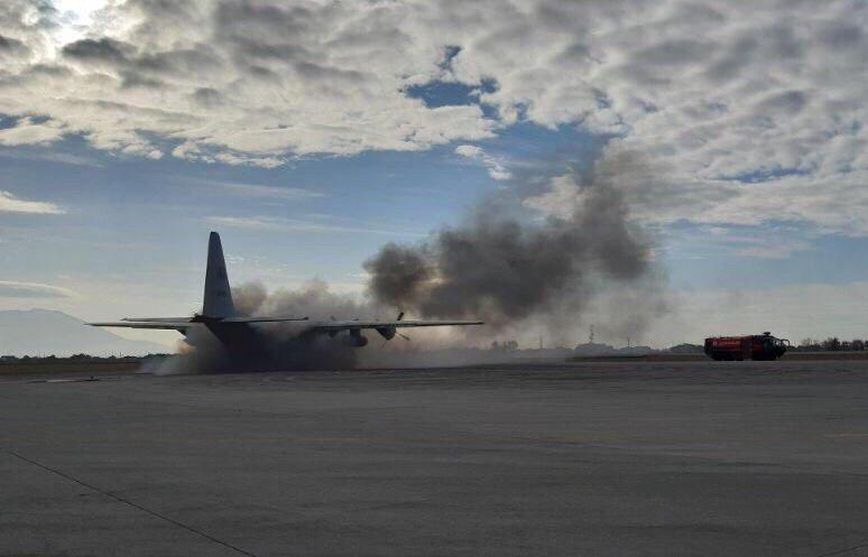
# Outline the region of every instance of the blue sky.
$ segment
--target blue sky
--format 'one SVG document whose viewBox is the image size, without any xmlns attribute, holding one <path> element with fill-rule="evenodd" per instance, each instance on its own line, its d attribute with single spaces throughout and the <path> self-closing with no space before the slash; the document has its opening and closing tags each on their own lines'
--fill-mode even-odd
<svg viewBox="0 0 868 557">
<path fill-rule="evenodd" d="M 482 199 L 509 190 L 519 198 L 540 194 L 562 174 L 620 164 L 625 154 L 638 163 L 618 170 L 616 187 L 624 194 L 632 223 L 654 238 L 654 266 L 664 279 L 671 310 L 650 324 L 643 340 L 658 345 L 710 334 L 770 328 L 791 336 L 868 336 L 861 317 L 868 308 L 868 209 L 864 85 L 865 5 L 843 1 L 811 7 L 812 26 L 800 26 L 799 8 L 764 1 L 750 11 L 726 2 L 663 2 L 655 10 L 640 2 L 624 2 L 617 14 L 604 1 L 578 5 L 540 0 L 456 5 L 303 3 L 294 6 L 184 0 L 172 14 L 143 1 L 41 3 L 13 0 L 0 18 L 0 174 L 0 309 L 43 307 L 60 309 L 89 320 L 192 312 L 198 305 L 207 232 L 221 231 L 234 282 L 257 280 L 273 290 L 323 278 L 336 291 L 362 295 L 366 278 L 361 264 L 387 242 L 416 243 L 445 226 L 457 226 Z M 576 322 L 606 322 L 603 302 Z M 753 305 L 734 307 L 732 297 L 756 299 Z M 557 208 L 541 203 L 541 219 Z"/>
<path fill-rule="evenodd" d="M 273 288 L 317 277 L 339 284 L 361 282 L 362 263 L 387 242 L 413 242 L 442 227 L 456 224 L 482 196 L 504 185 L 490 178 L 485 166 L 455 153 L 456 143 L 414 153 L 368 152 L 353 156 L 308 157 L 272 169 L 199 163 L 170 159 L 156 161 L 95 151 L 76 139 L 53 145 L 50 151 L 38 146 L 4 150 L 3 188 L 18 198 L 49 200 L 66 211 L 59 215 L 7 214 L 3 230 L 14 240 L 0 244 L 4 257 L 23 264 L 7 280 L 53 283 L 56 273 L 96 277 L 107 271 L 122 280 L 159 276 L 176 285 L 198 285 L 208 230 L 221 230 L 236 262 L 233 275 L 241 280 L 260 280 Z M 569 128 L 550 130 L 529 125 L 518 126 L 480 144 L 499 157 L 535 161 L 567 148 L 592 151 L 593 138 Z M 194 276 L 168 278 L 165 272 L 183 268 Z M 64 154 L 76 164 L 45 160 Z"/>
</svg>

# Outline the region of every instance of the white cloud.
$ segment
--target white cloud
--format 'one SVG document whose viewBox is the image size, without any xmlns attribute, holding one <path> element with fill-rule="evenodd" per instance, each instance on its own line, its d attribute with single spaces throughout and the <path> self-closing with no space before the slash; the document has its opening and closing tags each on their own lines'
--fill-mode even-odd
<svg viewBox="0 0 868 557">
<path fill-rule="evenodd" d="M 285 162 L 282 158 L 276 157 L 269 157 L 251 156 L 230 152 L 214 152 L 214 149 L 207 149 L 200 145 L 192 141 L 186 141 L 172 150 L 172 156 L 190 161 L 208 163 L 206 164 L 221 163 L 236 166 L 246 165 L 264 168 L 275 168 L 281 166 Z"/>
<path fill-rule="evenodd" d="M 31 118 L 23 118 L 18 121 L 14 127 L 0 129 L 0 145 L 5 146 L 13 146 L 50 143 L 62 137 L 64 132 L 61 125 L 55 121 L 50 121 L 43 123 L 34 123 Z"/>
<path fill-rule="evenodd" d="M 64 214 L 66 210 L 52 203 L 46 202 L 24 200 L 17 198 L 8 192 L 0 190 L 0 212 L 24 213 L 37 214 Z"/>
<path fill-rule="evenodd" d="M 511 179 L 512 175 L 506 168 L 500 159 L 486 153 L 481 147 L 473 145 L 463 144 L 455 148 L 454 152 L 458 155 L 480 161 L 486 168 L 490 177 L 495 180 L 501 181 Z"/>
<path fill-rule="evenodd" d="M 640 1 L 482 0 L 475 2 L 427 2 L 411 0 L 373 3 L 179 0 L 171 3 L 130 0 L 80 14 L 89 38 L 58 46 L 57 22 L 25 0 L 7 0 L 0 11 L 3 69 L 0 75 L 0 111 L 22 118 L 15 127 L 0 131 L 0 143 L 45 143 L 70 133 L 84 136 L 97 148 L 156 158 L 165 151 L 190 160 L 271 167 L 304 154 L 353 154 L 368 150 L 423 150 L 440 143 L 479 141 L 520 120 L 544 126 L 579 125 L 596 132 L 619 135 L 604 155 L 615 158 L 623 150 L 640 153 L 653 163 L 655 174 L 624 186 L 638 216 L 656 222 L 758 223 L 771 219 L 797 219 L 829 230 L 868 234 L 868 112 L 863 85 L 868 81 L 868 3 L 852 0 L 818 2 L 703 0 Z M 456 82 L 475 88 L 493 116 L 487 118 L 476 104 L 431 108 L 406 94 L 407 88 L 436 80 Z M 457 153 L 482 161 L 494 178 L 508 177 L 502 163 L 463 145 Z M 460 47 L 447 63 L 446 48 Z M 33 114 L 49 118 L 34 125 Z"/>
</svg>

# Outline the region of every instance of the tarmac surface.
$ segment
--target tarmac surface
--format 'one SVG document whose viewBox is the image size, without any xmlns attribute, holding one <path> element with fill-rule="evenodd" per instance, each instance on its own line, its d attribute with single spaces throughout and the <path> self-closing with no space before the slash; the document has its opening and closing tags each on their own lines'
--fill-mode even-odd
<svg viewBox="0 0 868 557">
<path fill-rule="evenodd" d="M 619 362 L 497 366 L 438 370 L 272 373 L 159 377 L 140 375 L 101 376 L 95 381 L 58 381 L 56 376 L 0 377 L 0 555 L 595 555 L 723 555 L 868 556 L 868 362 L 783 362 Z"/>
</svg>

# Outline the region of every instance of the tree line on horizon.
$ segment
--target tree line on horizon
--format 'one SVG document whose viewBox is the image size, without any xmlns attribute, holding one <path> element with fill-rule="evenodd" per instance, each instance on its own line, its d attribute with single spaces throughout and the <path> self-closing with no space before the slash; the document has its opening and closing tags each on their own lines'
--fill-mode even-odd
<svg viewBox="0 0 868 557">
<path fill-rule="evenodd" d="M 830 351 L 834 352 L 839 351 L 865 351 L 868 347 L 868 340 L 858 339 L 846 340 L 842 340 L 837 337 L 829 337 L 824 340 L 809 338 L 802 339 L 797 346 L 793 347 L 793 350 L 811 352 Z"/>
</svg>

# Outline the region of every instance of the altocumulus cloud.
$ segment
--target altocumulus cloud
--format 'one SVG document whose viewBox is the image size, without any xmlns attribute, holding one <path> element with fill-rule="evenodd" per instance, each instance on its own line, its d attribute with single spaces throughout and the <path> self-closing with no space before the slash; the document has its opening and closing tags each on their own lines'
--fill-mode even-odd
<svg viewBox="0 0 868 557">
<path fill-rule="evenodd" d="M 440 143 L 479 141 L 521 121 L 549 127 L 576 125 L 611 139 L 602 156 L 622 161 L 624 153 L 639 153 L 646 161 L 619 185 L 638 218 L 663 223 L 682 219 L 714 225 L 719 223 L 756 224 L 771 218 L 808 223 L 826 231 L 868 234 L 868 133 L 864 83 L 868 82 L 868 3 L 855 0 L 816 2 L 784 0 L 671 0 L 653 3 L 637 0 L 522 0 L 350 2 L 207 1 L 199 0 L 110 2 L 92 15 L 92 27 L 75 41 L 62 42 L 64 21 L 47 1 L 6 0 L 0 10 L 0 111 L 19 120 L 0 135 L 5 144 L 46 143 L 68 135 L 83 136 L 96 148 L 153 158 L 168 155 L 200 161 L 275 166 L 292 157 L 310 154 L 353 154 L 368 150 L 423 150 Z M 410 92 L 439 84 L 457 84 L 472 92 L 467 99 L 431 107 Z M 497 174 L 500 170 L 479 153 L 479 160 Z"/>
</svg>

